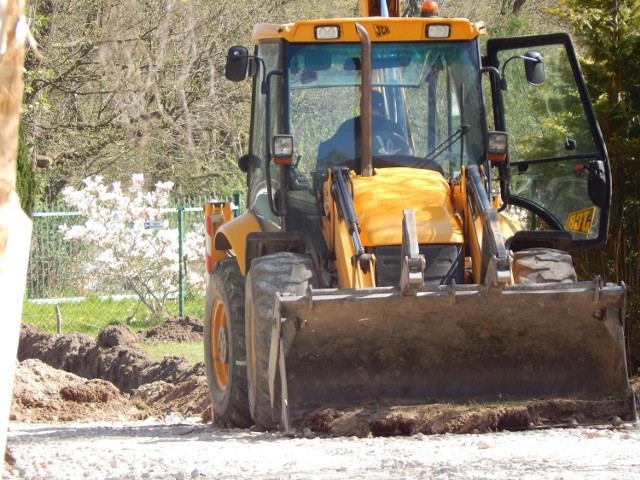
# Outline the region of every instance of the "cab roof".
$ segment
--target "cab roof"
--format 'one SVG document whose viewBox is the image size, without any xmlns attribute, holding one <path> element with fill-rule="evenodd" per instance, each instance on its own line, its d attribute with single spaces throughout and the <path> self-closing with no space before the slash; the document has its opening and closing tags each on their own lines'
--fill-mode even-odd
<svg viewBox="0 0 640 480">
<path fill-rule="evenodd" d="M 443 41 L 472 40 L 484 33 L 484 25 L 480 22 L 472 22 L 466 19 L 433 17 L 429 18 L 413 17 L 392 18 L 382 17 L 364 17 L 360 18 L 343 18 L 308 20 L 285 24 L 258 24 L 253 27 L 252 40 L 257 43 L 282 39 L 294 43 L 309 43 L 356 42 L 360 41 L 354 24 L 358 23 L 366 29 L 370 36 L 372 42 L 432 41 L 433 40 Z M 338 38 L 329 40 L 315 39 L 315 28 L 322 26 L 339 26 L 340 35 Z M 427 25 L 450 25 L 449 36 L 445 38 L 428 38 L 427 33 Z"/>
</svg>

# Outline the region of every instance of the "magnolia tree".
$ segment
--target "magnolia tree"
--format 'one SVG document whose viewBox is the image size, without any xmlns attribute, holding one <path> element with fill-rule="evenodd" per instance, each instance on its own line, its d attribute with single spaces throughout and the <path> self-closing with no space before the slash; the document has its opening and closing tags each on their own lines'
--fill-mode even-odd
<svg viewBox="0 0 640 480">
<path fill-rule="evenodd" d="M 144 178 L 142 174 L 134 174 L 127 192 L 118 181 L 107 187 L 100 176 L 85 179 L 83 189 L 67 187 L 62 192 L 65 203 L 82 214 L 86 221 L 82 224 L 69 227 L 65 224 L 61 228 L 65 239 L 95 247 L 89 250 L 93 253 L 82 264 L 84 287 L 90 291 L 97 291 L 105 278 L 127 286 L 136 293 L 142 303 L 148 307 L 154 317 L 164 313 L 167 300 L 176 296 L 179 288 L 179 234 L 177 229 L 167 228 L 168 221 L 164 223 L 164 228 L 149 228 L 149 222 L 154 222 L 155 226 L 162 222 L 164 211 L 168 205 L 173 182 L 158 182 L 153 191 L 144 192 Z M 184 263 L 204 258 L 202 252 L 204 229 L 201 223 L 196 230 L 185 234 L 183 246 Z M 204 275 L 196 269 L 186 269 L 185 286 L 204 289 Z"/>
</svg>

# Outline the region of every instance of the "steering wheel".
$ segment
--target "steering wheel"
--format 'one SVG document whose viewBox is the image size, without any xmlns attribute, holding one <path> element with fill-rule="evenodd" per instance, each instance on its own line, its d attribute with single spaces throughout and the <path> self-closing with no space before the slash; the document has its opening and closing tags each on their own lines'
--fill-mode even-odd
<svg viewBox="0 0 640 480">
<path fill-rule="evenodd" d="M 562 231 L 565 230 L 561 222 L 551 213 L 539 205 L 525 198 L 510 194 L 508 204 L 511 205 L 523 208 L 531 212 L 538 217 L 544 222 L 553 230 L 558 230 Z"/>
<path fill-rule="evenodd" d="M 397 133 L 387 130 L 374 133 L 372 141 L 372 155 L 413 155 L 413 150 L 405 138 Z"/>
</svg>

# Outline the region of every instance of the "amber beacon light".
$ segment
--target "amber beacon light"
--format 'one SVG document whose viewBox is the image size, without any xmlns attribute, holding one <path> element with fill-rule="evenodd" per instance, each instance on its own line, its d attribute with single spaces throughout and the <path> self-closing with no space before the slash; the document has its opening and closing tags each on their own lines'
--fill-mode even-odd
<svg viewBox="0 0 640 480">
<path fill-rule="evenodd" d="M 433 0 L 427 0 L 421 4 L 421 17 L 437 17 L 439 14 L 439 10 L 438 3 Z"/>
</svg>

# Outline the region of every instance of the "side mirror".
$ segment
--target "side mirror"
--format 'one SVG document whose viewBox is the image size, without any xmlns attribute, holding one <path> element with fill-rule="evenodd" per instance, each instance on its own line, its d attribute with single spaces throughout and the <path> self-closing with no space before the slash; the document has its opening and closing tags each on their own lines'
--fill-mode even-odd
<svg viewBox="0 0 640 480">
<path fill-rule="evenodd" d="M 256 155 L 252 154 L 244 154 L 239 158 L 237 163 L 239 168 L 243 173 L 247 173 L 252 168 L 258 168 L 260 164 L 260 159 Z"/>
<path fill-rule="evenodd" d="M 531 85 L 538 86 L 543 84 L 545 80 L 543 56 L 539 51 L 532 50 L 525 53 L 523 57 L 524 60 L 525 72 L 527 80 Z"/>
<path fill-rule="evenodd" d="M 608 198 L 608 186 L 606 181 L 604 161 L 599 160 L 594 160 L 589 163 L 588 168 L 588 193 L 590 198 L 594 205 L 602 208 L 606 206 Z"/>
<path fill-rule="evenodd" d="M 243 46 L 232 46 L 228 52 L 225 72 L 225 76 L 229 81 L 239 82 L 245 80 L 247 76 L 249 61 L 249 53 L 247 48 Z"/>
</svg>

